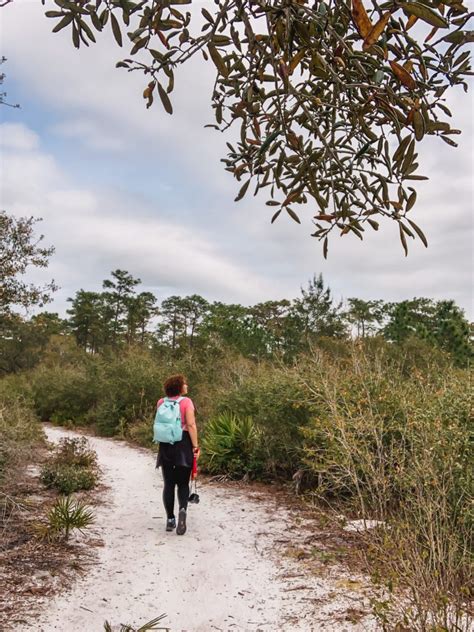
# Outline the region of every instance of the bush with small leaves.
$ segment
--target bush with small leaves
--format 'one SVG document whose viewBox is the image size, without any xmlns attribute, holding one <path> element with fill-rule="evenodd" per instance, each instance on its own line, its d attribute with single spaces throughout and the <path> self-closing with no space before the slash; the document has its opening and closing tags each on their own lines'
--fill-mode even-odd
<svg viewBox="0 0 474 632">
<path fill-rule="evenodd" d="M 54 462 L 79 467 L 97 467 L 97 456 L 94 450 L 91 449 L 89 442 L 86 437 L 81 437 L 79 438 L 64 438 L 60 440 L 55 457 Z"/>
<path fill-rule="evenodd" d="M 98 477 L 97 455 L 90 447 L 89 441 L 84 437 L 79 438 L 65 438 L 61 439 L 55 453 L 44 465 L 41 472 L 41 481 L 49 488 L 56 488 L 60 493 L 69 494 L 81 490 L 90 490 L 96 485 Z"/>
<path fill-rule="evenodd" d="M 54 488 L 61 493 L 67 495 L 80 490 L 89 490 L 96 486 L 97 480 L 97 474 L 95 470 L 85 467 L 79 467 L 72 465 L 59 464 L 51 465 L 46 464 L 42 469 L 41 474 L 41 481 L 49 488 Z"/>
</svg>

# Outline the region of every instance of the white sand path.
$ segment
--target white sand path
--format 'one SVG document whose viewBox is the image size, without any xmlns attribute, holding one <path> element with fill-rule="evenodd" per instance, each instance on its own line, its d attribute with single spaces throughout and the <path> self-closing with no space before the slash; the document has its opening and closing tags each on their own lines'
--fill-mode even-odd
<svg viewBox="0 0 474 632">
<path fill-rule="evenodd" d="M 323 578 L 307 576 L 297 563 L 276 554 L 275 539 L 289 536 L 290 514 L 271 497 L 264 501 L 250 492 L 206 484 L 200 488 L 200 505 L 190 505 L 188 512 L 188 532 L 183 536 L 165 532 L 165 521 L 161 501 L 162 481 L 160 472 L 154 468 L 154 455 L 116 440 L 90 437 L 90 443 L 97 454 L 106 487 L 105 503 L 95 508 L 96 520 L 94 531 L 104 541 L 104 546 L 97 549 L 99 558 L 96 564 L 69 589 L 44 604 L 44 610 L 30 626 L 17 628 L 18 632 L 34 631 L 39 632 L 100 632 L 106 619 L 114 624 L 125 623 L 138 626 L 162 613 L 168 614 L 163 622 L 172 632 L 257 631 L 264 632 L 286 630 L 297 632 L 338 631 L 360 632 L 375 628 L 369 617 L 354 625 L 344 620 L 342 613 L 360 597 L 337 589 L 338 574 Z M 76 434 L 59 428 L 47 427 L 46 432 L 51 441 Z"/>
</svg>

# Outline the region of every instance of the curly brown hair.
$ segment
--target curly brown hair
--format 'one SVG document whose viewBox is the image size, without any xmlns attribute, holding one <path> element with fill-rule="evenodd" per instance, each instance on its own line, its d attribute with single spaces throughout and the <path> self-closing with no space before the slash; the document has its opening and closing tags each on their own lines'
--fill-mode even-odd
<svg viewBox="0 0 474 632">
<path fill-rule="evenodd" d="M 186 383 L 186 379 L 184 375 L 180 374 L 176 374 L 169 377 L 164 383 L 164 389 L 167 397 L 175 397 L 180 395 L 183 389 L 184 384 Z"/>
</svg>

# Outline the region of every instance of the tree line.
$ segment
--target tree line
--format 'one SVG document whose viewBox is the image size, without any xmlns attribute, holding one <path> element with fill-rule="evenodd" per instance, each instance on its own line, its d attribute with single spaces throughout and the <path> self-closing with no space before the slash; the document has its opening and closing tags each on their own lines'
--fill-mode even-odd
<svg viewBox="0 0 474 632">
<path fill-rule="evenodd" d="M 178 357 L 190 352 L 229 349 L 250 358 L 259 359 L 277 357 L 288 362 L 322 338 L 345 340 L 351 338 L 365 339 L 379 336 L 394 344 L 401 344 L 413 336 L 449 353 L 458 366 L 467 366 L 472 353 L 469 324 L 463 312 L 453 301 L 418 298 L 396 302 L 350 298 L 344 303 L 335 301 L 330 288 L 325 285 L 322 275 L 313 277 L 296 298 L 267 301 L 248 306 L 209 301 L 197 294 L 181 297 L 174 294 L 159 303 L 153 293 L 140 290 L 141 280 L 118 268 L 102 283 L 102 291 L 97 292 L 80 289 L 69 300 L 70 305 L 65 319 L 52 312 L 43 312 L 27 320 L 12 313 L 3 323 L 1 335 L 2 356 L 1 369 L 4 373 L 32 367 L 52 335 L 72 336 L 79 347 L 91 354 L 115 352 L 130 346 L 142 346 L 157 352 L 166 352 Z"/>
</svg>

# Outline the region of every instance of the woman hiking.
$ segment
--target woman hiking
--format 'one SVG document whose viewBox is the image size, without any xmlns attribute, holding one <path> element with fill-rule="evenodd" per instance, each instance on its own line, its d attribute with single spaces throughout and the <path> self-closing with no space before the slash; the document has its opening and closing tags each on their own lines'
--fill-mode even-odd
<svg viewBox="0 0 474 632">
<path fill-rule="evenodd" d="M 182 432 L 182 438 L 174 442 L 159 441 L 159 449 L 157 467 L 161 466 L 164 480 L 163 501 L 167 517 L 166 526 L 166 531 L 172 531 L 176 528 L 177 535 L 183 535 L 186 531 L 186 522 L 189 491 L 189 484 L 194 458 L 198 458 L 200 453 L 197 430 L 195 419 L 195 409 L 192 401 L 187 395 L 188 387 L 185 376 L 180 374 L 170 376 L 165 382 L 164 387 L 166 397 L 159 400 L 157 404 L 157 411 L 164 405 L 168 408 L 176 410 L 176 418 L 180 420 Z M 174 511 L 175 499 L 175 487 L 177 487 L 179 509 L 177 524 Z M 157 420 L 160 414 L 157 412 Z"/>
</svg>

